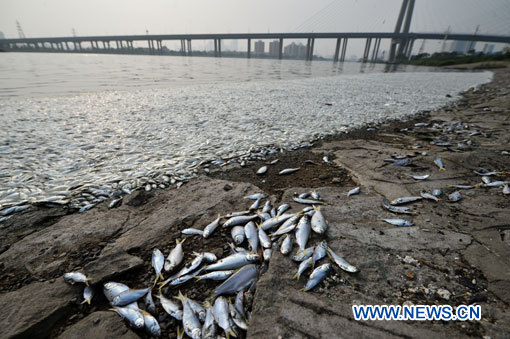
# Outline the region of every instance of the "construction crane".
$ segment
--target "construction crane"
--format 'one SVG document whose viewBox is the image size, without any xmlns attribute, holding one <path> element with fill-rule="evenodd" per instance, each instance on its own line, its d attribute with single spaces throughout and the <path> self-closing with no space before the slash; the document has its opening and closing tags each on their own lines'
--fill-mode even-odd
<svg viewBox="0 0 510 339">
<path fill-rule="evenodd" d="M 24 39 L 25 37 L 25 35 L 21 26 L 19 22 L 20 21 L 16 21 L 16 25 L 18 33 L 20 39 Z"/>
</svg>

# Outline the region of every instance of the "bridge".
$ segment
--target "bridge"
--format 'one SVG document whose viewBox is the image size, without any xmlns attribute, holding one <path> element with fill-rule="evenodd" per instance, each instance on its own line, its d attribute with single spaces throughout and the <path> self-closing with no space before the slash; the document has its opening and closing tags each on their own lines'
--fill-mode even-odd
<svg viewBox="0 0 510 339">
<path fill-rule="evenodd" d="M 189 56 L 193 55 L 192 44 L 193 40 L 209 40 L 214 42 L 214 56 L 221 57 L 222 40 L 246 40 L 247 46 L 246 57 L 250 58 L 252 54 L 252 41 L 258 39 L 271 39 L 278 41 L 278 50 L 277 57 L 281 59 L 283 54 L 283 45 L 284 39 L 303 39 L 307 41 L 305 56 L 305 60 L 313 60 L 315 40 L 320 39 L 336 39 L 333 62 L 344 61 L 349 39 L 365 39 L 365 46 L 362 58 L 363 62 L 376 62 L 382 39 L 389 39 L 391 43 L 387 62 L 398 62 L 410 58 L 415 40 L 451 40 L 475 42 L 510 43 L 510 35 L 491 35 L 443 33 L 418 33 L 409 31 L 414 8 L 415 0 L 403 0 L 394 32 L 356 32 L 334 33 L 240 33 L 218 34 L 183 34 L 161 35 L 138 35 L 59 37 L 6 39 L 0 39 L 0 50 L 9 51 L 50 52 L 85 53 L 136 53 L 133 42 L 147 42 L 147 50 L 149 54 L 163 54 L 163 41 L 181 41 L 181 48 L 178 53 Z"/>
</svg>

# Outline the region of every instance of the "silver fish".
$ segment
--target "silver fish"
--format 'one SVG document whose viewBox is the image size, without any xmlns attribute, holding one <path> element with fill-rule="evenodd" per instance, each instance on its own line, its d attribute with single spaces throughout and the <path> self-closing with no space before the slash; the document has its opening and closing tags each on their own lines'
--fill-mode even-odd
<svg viewBox="0 0 510 339">
<path fill-rule="evenodd" d="M 263 199 L 265 199 L 267 196 L 267 194 L 261 193 L 257 193 L 255 194 L 249 195 L 244 197 L 244 199 L 256 200 L 260 198 Z"/>
<path fill-rule="evenodd" d="M 289 168 L 285 169 L 279 172 L 279 175 L 284 175 L 293 173 L 298 171 L 301 168 Z"/>
<path fill-rule="evenodd" d="M 231 248 L 232 254 L 237 253 L 247 253 L 250 252 L 246 249 L 242 247 L 237 247 L 232 243 L 228 243 L 229 247 Z M 258 236 L 257 234 L 257 238 L 258 240 Z"/>
<path fill-rule="evenodd" d="M 272 254 L 272 248 L 265 248 L 263 251 L 263 257 L 264 261 L 268 262 L 268 260 L 269 262 Z"/>
<path fill-rule="evenodd" d="M 250 211 L 254 211 L 258 209 L 260 205 L 261 199 L 257 199 L 249 208 Z M 225 225 L 224 227 L 226 227 Z"/>
<path fill-rule="evenodd" d="M 305 199 L 309 197 L 310 195 L 310 193 L 301 193 L 303 194 L 299 194 L 298 197 L 298 198 L 303 199 Z"/>
<path fill-rule="evenodd" d="M 244 228 L 246 237 L 250 246 L 250 247 L 253 252 L 257 252 L 259 243 L 258 230 L 254 223 L 255 222 L 250 221 L 250 222 L 246 224 Z"/>
<path fill-rule="evenodd" d="M 70 273 L 65 273 L 63 277 L 65 282 L 70 283 L 68 284 L 80 283 L 84 283 L 88 286 L 90 280 L 91 282 L 92 278 L 87 278 L 83 273 L 79 272 L 68 272 Z"/>
<path fill-rule="evenodd" d="M 344 258 L 337 254 L 329 247 L 328 246 L 327 253 L 328 251 L 328 256 L 343 270 L 347 272 L 354 273 L 358 272 L 358 269 L 354 266 L 345 261 Z"/>
<path fill-rule="evenodd" d="M 392 225 L 397 226 L 413 226 L 413 223 L 410 221 L 403 219 L 381 219 L 384 221 Z"/>
<path fill-rule="evenodd" d="M 150 313 L 155 314 L 156 310 L 156 307 L 152 297 L 152 293 L 150 290 L 146 295 L 144 299 L 144 301 L 146 308 Z"/>
<path fill-rule="evenodd" d="M 150 288 L 145 288 L 147 289 L 130 289 L 121 293 L 120 294 L 113 298 L 112 303 L 113 306 L 124 306 L 131 303 L 136 301 L 146 295 L 150 290 Z"/>
<path fill-rule="evenodd" d="M 434 196 L 438 196 L 442 195 L 442 191 L 439 189 L 434 189 L 432 192 L 432 193 Z"/>
<path fill-rule="evenodd" d="M 212 310 L 212 306 L 209 302 L 205 302 L 206 315 L 204 323 L 202 327 L 202 339 L 217 339 L 215 322 Z"/>
<path fill-rule="evenodd" d="M 398 205 L 405 204 L 421 200 L 424 199 L 421 197 L 416 196 L 412 197 L 403 197 L 395 199 L 390 202 L 391 205 Z"/>
<path fill-rule="evenodd" d="M 272 243 L 270 239 L 260 225 L 258 227 L 258 235 L 261 246 L 267 249 L 272 247 Z"/>
<path fill-rule="evenodd" d="M 183 308 L 183 313 L 182 320 L 185 333 L 190 337 L 194 339 L 201 339 L 201 329 L 202 327 L 200 322 L 195 313 L 191 307 L 188 302 L 188 298 L 184 296 L 179 291 L 179 296 L 176 298 L 181 301 Z"/>
<path fill-rule="evenodd" d="M 245 225 L 249 222 L 259 217 L 256 215 L 252 215 L 254 216 L 241 216 L 233 217 L 227 220 L 223 225 L 223 227 L 231 227 L 239 225 Z"/>
<path fill-rule="evenodd" d="M 187 228 L 183 230 L 182 229 L 181 233 L 187 235 L 198 235 L 203 236 L 203 230 L 201 230 L 193 228 Z"/>
<path fill-rule="evenodd" d="M 292 258 L 293 262 L 294 261 L 300 262 L 305 260 L 312 256 L 315 247 L 310 247 L 302 251 L 298 251 Z"/>
<path fill-rule="evenodd" d="M 200 254 L 193 253 L 195 254 L 195 258 L 189 264 L 184 267 L 177 273 L 165 280 L 165 284 L 172 280 L 173 280 L 186 275 L 196 270 L 201 264 L 204 259 L 204 254 L 200 253 Z M 160 287 L 164 286 L 164 284 Z"/>
<path fill-rule="evenodd" d="M 245 233 L 244 228 L 243 226 L 233 226 L 231 230 L 232 239 L 236 245 L 239 245 L 244 242 Z"/>
<path fill-rule="evenodd" d="M 353 189 L 348 192 L 348 196 L 355 195 L 360 193 L 360 187 L 357 187 Z"/>
<path fill-rule="evenodd" d="M 267 166 L 262 166 L 264 167 L 259 168 L 256 173 L 256 174 L 261 175 L 265 174 L 267 172 L 268 168 Z"/>
<path fill-rule="evenodd" d="M 486 187 L 499 187 L 510 184 L 510 181 L 494 181 L 484 185 Z"/>
<path fill-rule="evenodd" d="M 437 166 L 439 169 L 440 170 L 446 170 L 441 159 L 436 155 L 434 157 L 434 162 Z"/>
<path fill-rule="evenodd" d="M 504 185 L 502 191 L 503 194 L 505 195 L 509 195 L 510 193 L 510 189 L 509 185 Z"/>
<path fill-rule="evenodd" d="M 133 308 L 127 307 L 114 307 L 112 310 L 119 314 L 121 317 L 128 321 L 129 324 L 133 327 L 139 329 L 143 328 L 145 324 L 143 315 L 142 315 L 140 311 Z"/>
<path fill-rule="evenodd" d="M 293 200 L 296 202 L 303 204 L 317 205 L 321 205 L 326 204 L 322 201 L 310 199 L 302 199 L 297 197 L 293 197 Z"/>
<path fill-rule="evenodd" d="M 277 210 L 277 216 L 279 216 L 283 214 L 284 212 L 290 208 L 290 205 L 286 204 L 283 204 L 279 206 Z"/>
<path fill-rule="evenodd" d="M 234 272 L 234 270 L 227 270 L 223 271 L 215 271 L 202 275 L 195 277 L 198 280 L 207 280 L 205 279 L 221 281 L 225 280 L 231 276 Z"/>
<path fill-rule="evenodd" d="M 241 329 L 246 331 L 248 328 L 248 326 L 243 317 L 237 310 L 234 305 L 229 302 L 229 308 L 231 319 L 232 320 L 233 320 L 237 327 L 238 327 Z"/>
<path fill-rule="evenodd" d="M 122 197 L 120 198 L 118 198 L 111 201 L 108 207 L 109 209 L 116 208 L 116 207 L 120 206 L 121 203 L 123 199 Z"/>
<path fill-rule="evenodd" d="M 321 282 L 325 279 L 330 270 L 331 266 L 328 262 L 318 267 L 314 270 L 310 276 L 308 281 L 302 291 L 308 291 L 310 290 Z"/>
<path fill-rule="evenodd" d="M 295 214 L 282 214 L 282 215 L 266 220 L 261 224 L 261 228 L 265 231 L 277 226 L 282 223 L 291 218 Z"/>
<path fill-rule="evenodd" d="M 311 231 L 311 227 L 308 216 L 305 215 L 301 217 L 301 218 L 297 225 L 295 235 L 296 241 L 299 247 L 299 250 L 305 250 Z"/>
<path fill-rule="evenodd" d="M 195 313 L 198 317 L 201 322 L 204 322 L 205 320 L 206 314 L 206 310 L 196 301 L 192 299 L 188 298 L 188 302 L 190 306 Z"/>
<path fill-rule="evenodd" d="M 270 201 L 266 201 L 266 202 L 262 210 L 262 213 L 269 213 L 271 211 L 272 207 L 272 205 Z"/>
<path fill-rule="evenodd" d="M 94 293 L 93 289 L 89 286 L 85 286 L 83 293 L 83 297 L 84 299 L 82 303 L 88 303 L 90 306 Z"/>
<path fill-rule="evenodd" d="M 165 261 L 164 266 L 165 271 L 171 271 L 175 269 L 176 267 L 180 265 L 183 259 L 183 253 L 182 244 L 184 243 L 185 239 L 184 239 L 180 241 L 176 239 L 176 247 L 172 250 L 168 256 Z"/>
<path fill-rule="evenodd" d="M 326 156 L 324 156 L 322 160 L 326 163 L 329 163 L 329 158 Z"/>
<path fill-rule="evenodd" d="M 483 183 L 486 184 L 488 184 L 492 181 L 490 177 L 488 176 L 484 176 L 481 178 Z"/>
<path fill-rule="evenodd" d="M 206 271 L 223 270 L 227 270 L 236 269 L 254 262 L 258 260 L 259 256 L 254 253 L 247 253 L 249 254 L 241 253 L 237 253 L 229 256 L 218 261 L 217 263 L 206 266 L 205 269 Z"/>
<path fill-rule="evenodd" d="M 458 189 L 469 190 L 474 188 L 474 186 L 468 185 L 449 185 L 447 186 L 452 187 Z"/>
<path fill-rule="evenodd" d="M 283 240 L 280 248 L 280 252 L 284 255 L 286 255 L 290 253 L 292 249 L 292 238 L 290 234 L 286 234 L 284 240 Z"/>
<path fill-rule="evenodd" d="M 225 331 L 227 338 L 231 335 L 236 337 L 231 327 L 229 319 L 228 304 L 224 297 L 220 296 L 215 301 L 213 307 L 213 314 L 217 324 Z"/>
<path fill-rule="evenodd" d="M 258 272 L 257 267 L 253 264 L 244 266 L 238 270 L 224 282 L 219 286 L 215 289 L 213 295 L 215 296 L 233 294 L 238 292 L 247 290 L 251 285 L 258 277 Z"/>
<path fill-rule="evenodd" d="M 320 234 L 324 234 L 327 230 L 327 224 L 325 219 L 319 208 L 314 206 L 315 212 L 312 216 L 311 219 L 311 227 L 314 232 Z"/>
<path fill-rule="evenodd" d="M 273 207 L 270 212 L 270 217 L 273 218 L 277 216 L 277 213 L 275 208 Z"/>
<path fill-rule="evenodd" d="M 409 178 L 410 177 L 416 180 L 425 180 L 430 177 L 430 174 L 423 175 L 419 175 L 409 174 Z"/>
<path fill-rule="evenodd" d="M 251 211 L 248 210 L 244 211 L 232 212 L 226 215 L 226 216 L 224 217 L 229 218 L 237 216 L 244 216 L 251 213 Z"/>
<path fill-rule="evenodd" d="M 152 336 L 157 337 L 161 336 L 161 329 L 157 320 L 149 313 L 145 311 L 141 310 L 140 311 L 144 319 L 144 323 L 146 331 Z"/>
<path fill-rule="evenodd" d="M 160 295 L 155 297 L 159 298 L 161 304 L 166 313 L 167 313 L 174 318 L 179 321 L 182 320 L 183 314 L 182 310 L 181 309 L 178 304 L 167 298 L 162 295 Z"/>
<path fill-rule="evenodd" d="M 103 285 L 103 291 L 105 296 L 110 303 L 114 300 L 113 299 L 121 293 L 130 289 L 129 288 L 128 286 L 124 284 L 115 282 L 108 282 Z"/>
<path fill-rule="evenodd" d="M 203 255 L 203 259 L 208 263 L 212 263 L 217 261 L 218 260 L 216 255 L 214 253 L 206 252 L 199 253 Z M 200 255 L 198 254 L 197 254 L 195 255 Z"/>
<path fill-rule="evenodd" d="M 305 272 L 307 269 L 312 267 L 313 261 L 312 257 L 309 257 L 309 258 L 301 262 L 301 264 L 299 265 L 297 273 L 292 277 L 298 280 L 299 280 L 303 272 Z"/>
<path fill-rule="evenodd" d="M 216 219 L 206 226 L 205 227 L 202 234 L 204 238 L 208 238 L 216 229 L 219 226 L 220 222 L 220 217 L 219 215 Z"/>
<path fill-rule="evenodd" d="M 313 266 L 315 266 L 315 263 L 326 256 L 328 246 L 326 241 L 321 241 L 317 246 L 316 244 L 312 258 Z"/>
<path fill-rule="evenodd" d="M 311 197 L 316 200 L 320 200 L 320 196 L 319 196 L 318 192 L 314 191 L 312 192 L 311 193 Z"/>
<path fill-rule="evenodd" d="M 452 202 L 456 202 L 461 200 L 462 198 L 462 197 L 459 191 L 456 191 L 448 195 L 448 199 Z"/>
<path fill-rule="evenodd" d="M 158 279 L 164 280 L 163 276 L 161 272 L 163 268 L 165 260 L 164 256 L 160 250 L 158 249 L 154 249 L 152 255 L 152 265 L 155 270 L 156 274 L 155 283 L 156 283 Z"/>
<path fill-rule="evenodd" d="M 421 197 L 423 197 L 425 199 L 432 200 L 436 202 L 440 201 L 439 200 L 437 197 L 432 194 L 425 192 L 421 191 L 423 192 L 420 192 Z"/>
<path fill-rule="evenodd" d="M 266 221 L 267 220 L 272 218 L 270 214 L 268 213 L 259 213 L 257 214 L 262 222 Z"/>
<path fill-rule="evenodd" d="M 298 212 L 300 213 L 295 214 L 281 225 L 278 230 L 271 235 L 273 238 L 291 231 L 295 228 L 298 222 L 302 215 L 302 213 Z"/>
</svg>

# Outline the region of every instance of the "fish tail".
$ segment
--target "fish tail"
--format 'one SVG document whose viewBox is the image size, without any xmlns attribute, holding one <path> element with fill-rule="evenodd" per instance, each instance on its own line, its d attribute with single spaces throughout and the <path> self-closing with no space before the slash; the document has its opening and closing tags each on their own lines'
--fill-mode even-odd
<svg viewBox="0 0 510 339">
<path fill-rule="evenodd" d="M 160 273 L 159 275 L 159 279 L 163 281 L 164 281 L 164 278 L 162 274 Z"/>
<path fill-rule="evenodd" d="M 234 336 L 232 337 L 237 337 L 236 335 L 231 328 L 230 328 L 228 332 L 226 333 L 227 339 L 229 339 L 229 335 Z"/>
<path fill-rule="evenodd" d="M 447 168 L 442 167 L 438 170 L 443 171 L 447 170 L 445 169 Z"/>
<path fill-rule="evenodd" d="M 313 209 L 316 210 L 320 210 L 320 206 L 318 206 L 312 205 Z"/>
<path fill-rule="evenodd" d="M 89 282 L 93 280 L 93 278 L 86 278 L 85 283 L 88 287 L 89 286 Z"/>
<path fill-rule="evenodd" d="M 174 297 L 175 298 L 181 301 L 182 302 L 186 302 L 187 298 L 183 295 L 181 291 L 180 290 L 178 296 Z"/>
<path fill-rule="evenodd" d="M 181 332 L 181 328 L 179 326 L 177 329 L 177 338 L 183 338 L 184 336 L 184 327 Z"/>
<path fill-rule="evenodd" d="M 183 239 L 179 241 L 180 240 L 176 239 L 176 243 L 177 245 L 182 244 L 185 242 L 186 238 Z"/>
<path fill-rule="evenodd" d="M 161 289 L 169 282 L 164 281 L 158 284 L 160 285 L 158 287 L 159 291 L 161 291 Z"/>
<path fill-rule="evenodd" d="M 91 304 L 91 300 L 84 300 L 80 303 L 82 304 L 86 303 L 90 305 Z"/>
<path fill-rule="evenodd" d="M 293 277 L 293 279 L 299 280 L 300 279 L 300 275 L 296 273 Z"/>
</svg>

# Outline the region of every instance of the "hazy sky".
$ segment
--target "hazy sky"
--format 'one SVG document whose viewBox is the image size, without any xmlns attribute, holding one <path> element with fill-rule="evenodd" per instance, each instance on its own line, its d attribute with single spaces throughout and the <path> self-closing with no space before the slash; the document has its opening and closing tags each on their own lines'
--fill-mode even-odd
<svg viewBox="0 0 510 339">
<path fill-rule="evenodd" d="M 337 31 L 393 31 L 402 0 L 394 0 L 246 0 L 0 0 L 0 30 L 9 38 L 18 37 L 15 20 L 19 21 L 27 37 L 58 36 L 71 36 L 73 27 L 78 35 L 146 34 L 146 30 L 153 34 L 196 33 L 262 32 Z M 417 0 L 411 30 L 416 31 L 444 31 L 450 26 L 451 31 L 464 32 L 473 32 L 478 24 L 480 33 L 510 34 L 510 0 Z M 325 48 L 318 44 L 318 51 Z"/>
</svg>

